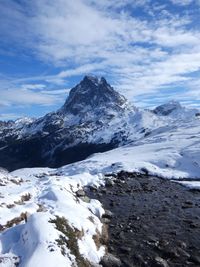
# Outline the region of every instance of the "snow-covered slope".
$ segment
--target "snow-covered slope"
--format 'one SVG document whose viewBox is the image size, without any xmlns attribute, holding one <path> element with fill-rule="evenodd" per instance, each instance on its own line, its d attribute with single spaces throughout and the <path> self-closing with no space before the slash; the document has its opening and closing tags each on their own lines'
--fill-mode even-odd
<svg viewBox="0 0 200 267">
<path fill-rule="evenodd" d="M 83 184 L 99 184 L 103 183 L 101 175 L 96 176 L 92 176 L 88 174 L 82 174 L 78 177 L 62 176 L 55 173 L 56 170 L 38 168 L 34 169 L 23 169 L 10 174 L 3 172 L 0 173 L 1 198 L 0 205 L 0 230 L 3 231 L 0 235 L 0 267 L 16 266 L 31 267 L 40 266 L 45 263 L 45 265 L 50 267 L 61 266 L 88 266 L 87 262 L 94 263 L 98 263 L 105 252 L 105 248 L 99 243 L 95 242 L 102 234 L 102 224 L 100 219 L 104 211 L 97 200 L 90 200 L 84 197 L 80 198 L 76 192 L 81 191 Z"/>
<path fill-rule="evenodd" d="M 200 128 L 199 121 L 196 121 L 196 124 L 186 127 L 186 125 L 179 126 L 179 128 L 168 128 L 168 132 L 163 131 L 163 128 L 154 132 L 144 139 L 142 139 L 128 145 L 117 148 L 107 152 L 96 154 L 79 164 L 75 169 L 83 171 L 86 169 L 91 169 L 92 173 L 107 172 L 116 172 L 121 170 L 143 172 L 144 170 L 151 174 L 166 178 L 173 179 L 185 178 L 192 179 L 200 179 L 200 139 L 199 141 Z M 64 171 L 68 170 L 68 166 L 64 167 Z"/>
<path fill-rule="evenodd" d="M 146 172 L 177 181 L 181 178 L 185 178 L 189 181 L 180 182 L 188 186 L 199 187 L 200 169 L 200 143 L 199 139 L 200 129 L 200 120 L 196 117 L 189 122 L 185 120 L 171 118 L 166 121 L 165 117 L 159 121 L 153 113 L 141 112 L 136 115 L 141 118 L 135 129 L 145 125 L 148 129 L 146 137 L 141 138 L 126 145 L 107 152 L 96 154 L 83 161 L 67 165 L 57 169 L 39 168 L 22 169 L 7 174 L 5 170 L 0 172 L 1 199 L 0 206 L 0 223 L 2 232 L 0 236 L 0 249 L 1 267 L 14 266 L 18 263 L 20 267 L 39 266 L 43 261 L 49 266 L 78 266 L 80 261 L 86 261 L 97 263 L 104 254 L 105 248 L 95 243 L 95 237 L 102 234 L 102 228 L 101 217 L 104 211 L 98 201 L 85 198 L 78 198 L 76 192 L 87 185 L 97 186 L 104 183 L 104 174 L 111 174 L 121 170 L 141 172 Z M 75 251 L 68 240 L 75 242 L 76 249 Z"/>
</svg>

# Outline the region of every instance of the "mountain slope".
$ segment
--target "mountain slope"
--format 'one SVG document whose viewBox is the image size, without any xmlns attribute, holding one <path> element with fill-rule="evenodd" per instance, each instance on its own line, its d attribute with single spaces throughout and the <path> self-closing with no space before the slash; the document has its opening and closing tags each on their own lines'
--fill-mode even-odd
<svg viewBox="0 0 200 267">
<path fill-rule="evenodd" d="M 45 166 L 55 167 L 83 159 L 94 152 L 105 151 L 117 146 L 122 141 L 123 137 L 119 129 L 119 123 L 123 123 L 130 114 L 135 113 L 134 109 L 130 107 L 126 99 L 115 91 L 106 81 L 104 78 L 99 79 L 97 78 L 86 76 L 77 86 L 72 89 L 67 100 L 61 109 L 29 123 L 22 125 L 18 123 L 11 123 L 7 126 L 2 126 L 0 133 L 0 158 L 1 166 L 11 170 L 22 167 Z M 115 138 L 115 133 L 118 133 L 118 139 Z"/>
<path fill-rule="evenodd" d="M 151 111 L 138 109 L 132 105 L 122 96 L 111 87 L 104 78 L 86 76 L 78 85 L 71 89 L 69 96 L 63 106 L 55 112 L 50 113 L 41 118 L 34 120 L 30 120 L 26 119 L 0 124 L 0 163 L 2 167 L 12 170 L 24 167 L 35 167 L 40 166 L 57 167 L 84 159 L 88 156 L 94 153 L 106 151 L 124 145 L 141 140 L 161 132 L 169 132 L 172 128 L 176 128 L 183 124 L 188 125 L 188 120 L 193 121 L 198 120 L 198 111 L 194 109 L 190 110 L 186 109 L 176 102 L 172 102 L 162 105 Z"/>
<path fill-rule="evenodd" d="M 122 171 L 135 172 L 135 186 L 122 194 L 121 184 L 128 183 L 122 173 L 116 184 L 119 190 L 122 199 L 127 199 L 127 192 L 133 190 L 130 198 L 135 201 L 135 194 L 139 195 L 140 202 L 142 193 L 139 188 L 137 178 L 141 182 L 141 176 L 137 175 L 137 172 L 150 174 L 172 179 L 195 188 L 200 188 L 199 176 L 200 170 L 200 143 L 199 139 L 200 127 L 200 120 L 195 117 L 189 122 L 185 120 L 164 119 L 162 124 L 172 122 L 164 126 L 159 126 L 155 114 L 139 112 L 136 115 L 139 129 L 142 125 L 155 125 L 154 129 L 150 132 L 149 128 L 146 136 L 124 146 L 102 153 L 98 153 L 81 162 L 70 164 L 57 169 L 37 168 L 17 170 L 11 173 L 0 171 L 1 200 L 0 207 L 0 225 L 2 233 L 0 235 L 0 255 L 2 267 L 13 266 L 37 266 L 42 262 L 46 262 L 50 266 L 79 266 L 80 254 L 83 265 L 83 257 L 95 267 L 106 251 L 100 243 L 95 243 L 97 233 L 103 235 L 102 215 L 104 211 L 98 201 L 84 198 L 83 187 L 88 186 L 96 192 L 98 186 L 103 184 L 112 185 L 114 181 L 109 181 L 110 178 L 116 181 L 116 173 Z M 146 175 L 142 183 L 149 197 L 153 192 L 158 198 L 153 181 L 152 188 L 147 187 L 146 179 L 152 180 L 152 176 Z M 61 242 L 63 237 L 74 240 L 72 233 L 78 233 L 75 239 L 78 253 L 74 251 L 69 242 Z M 184 209 L 191 205 L 186 195 L 185 203 L 187 204 Z M 168 196 L 174 204 L 173 196 L 169 190 Z M 184 204 L 179 198 L 179 203 L 181 211 Z M 102 188 L 101 197 L 105 196 L 105 188 Z M 160 210 L 156 204 L 156 211 L 163 216 Z M 188 232 L 181 228 L 187 239 Z M 161 192 L 162 193 L 164 183 L 160 182 Z M 68 231 L 63 234 L 62 229 L 67 227 Z M 162 204 L 167 206 L 165 197 Z M 106 192 L 106 196 L 110 199 L 111 195 Z M 190 213 L 186 213 L 190 222 Z M 149 214 L 148 204 L 153 205 L 145 202 Z M 79 192 L 83 197 L 77 197 Z M 194 231 L 192 226 L 189 231 Z M 182 178 L 188 179 L 182 182 Z M 62 227 L 58 228 L 60 222 Z"/>
<path fill-rule="evenodd" d="M 93 266 L 100 261 L 105 252 L 104 246 L 95 242 L 102 234 L 102 228 L 103 224 L 100 220 L 104 211 L 99 201 L 80 198 L 78 193 L 86 183 L 94 183 L 92 175 L 84 175 L 85 182 L 82 184 L 80 178 L 74 179 L 70 177 L 55 175 L 53 170 L 45 168 L 39 168 L 35 169 L 26 169 L 9 174 L 0 170 L 0 175 L 1 197 L 4 199 L 0 206 L 0 267 L 14 267 L 19 265 L 21 267 L 28 267 L 41 266 L 44 262 L 48 267 L 63 266 Z M 96 177 L 96 183 L 100 182 L 100 178 Z"/>
</svg>

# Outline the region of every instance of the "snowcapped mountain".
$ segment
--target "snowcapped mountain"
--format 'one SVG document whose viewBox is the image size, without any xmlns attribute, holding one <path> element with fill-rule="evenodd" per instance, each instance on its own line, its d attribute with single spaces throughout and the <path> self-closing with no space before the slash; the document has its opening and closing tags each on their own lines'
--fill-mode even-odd
<svg viewBox="0 0 200 267">
<path fill-rule="evenodd" d="M 18 121 L 12 122 L 7 125 L 3 124 L 0 131 L 0 158 L 1 166 L 5 167 L 11 170 L 21 167 L 44 166 L 58 166 L 83 159 L 92 153 L 107 150 L 117 146 L 124 138 L 124 131 L 122 126 L 135 111 L 128 103 L 126 99 L 118 93 L 108 84 L 104 78 L 98 79 L 98 78 L 86 76 L 79 84 L 72 89 L 66 102 L 60 109 L 34 121 L 27 121 L 23 124 Z"/>
<path fill-rule="evenodd" d="M 159 106 L 154 109 L 154 113 L 159 115 L 163 115 L 165 116 L 170 114 L 174 112 L 181 111 L 183 109 L 179 102 L 175 101 L 171 101 L 167 103 Z"/>
<path fill-rule="evenodd" d="M 172 127 L 178 127 L 178 124 L 188 122 L 188 118 L 191 120 L 197 120 L 198 110 L 189 110 L 183 107 L 178 102 L 170 102 L 164 105 L 157 107 L 154 111 L 140 110 L 131 104 L 121 95 L 112 88 L 104 78 L 99 78 L 90 76 L 86 76 L 78 85 L 71 89 L 69 96 L 63 106 L 55 112 L 50 113 L 39 119 L 31 120 L 27 118 L 18 120 L 14 122 L 0 123 L 0 158 L 1 166 L 11 170 L 23 167 L 32 167 L 39 166 L 58 167 L 70 163 L 84 159 L 93 153 L 106 151 L 120 146 L 140 140 L 156 132 L 167 131 Z"/>
<path fill-rule="evenodd" d="M 62 266 L 99 266 L 100 261 L 106 252 L 105 242 L 107 231 L 105 227 L 106 212 L 99 201 L 87 197 L 84 190 L 86 186 L 95 191 L 101 185 L 112 184 L 114 175 L 122 171 L 134 172 L 143 173 L 171 179 L 191 187 L 200 188 L 199 176 L 200 166 L 200 143 L 199 139 L 200 127 L 200 114 L 198 110 L 185 108 L 175 101 L 164 104 L 151 111 L 138 109 L 132 105 L 109 85 L 104 78 L 86 77 L 79 84 L 72 89 L 67 100 L 60 109 L 41 118 L 33 120 L 27 118 L 6 122 L 0 122 L 0 165 L 10 170 L 31 166 L 63 166 L 55 169 L 46 168 L 28 168 L 16 170 L 9 173 L 5 170 L 0 168 L 1 201 L 0 206 L 0 266 L 4 267 L 25 266 L 31 267 L 38 266 L 45 262 L 49 267 Z M 85 158 L 93 153 L 97 153 L 82 161 L 74 162 Z M 185 181 L 178 181 L 181 177 Z M 107 151 L 101 154 L 97 152 Z M 71 162 L 75 163 L 65 165 Z"/>
<path fill-rule="evenodd" d="M 69 96 L 66 101 L 62 108 L 60 109 L 60 113 L 66 113 L 64 114 L 70 113 L 74 115 L 80 115 L 84 120 L 90 111 L 90 115 L 107 115 L 110 113 L 123 111 L 127 102 L 125 98 L 115 91 L 107 82 L 103 77 L 99 79 L 96 77 L 86 76 L 80 83 L 71 90 Z"/>
</svg>

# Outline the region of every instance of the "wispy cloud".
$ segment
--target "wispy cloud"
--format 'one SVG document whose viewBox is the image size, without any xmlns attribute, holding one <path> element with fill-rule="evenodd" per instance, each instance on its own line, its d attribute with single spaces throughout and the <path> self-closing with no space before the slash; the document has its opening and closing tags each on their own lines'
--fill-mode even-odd
<svg viewBox="0 0 200 267">
<path fill-rule="evenodd" d="M 13 113 L 1 113 L 0 116 L 0 120 L 6 120 L 4 121 L 11 120 L 15 120 L 19 118 L 20 117 L 24 117 L 24 114 L 20 114 L 16 113 L 17 114 Z"/>
<path fill-rule="evenodd" d="M 57 89 L 53 90 L 47 90 L 45 84 L 32 84 L 28 83 L 28 84 L 25 83 L 19 84 L 17 80 L 12 80 L 11 82 L 8 78 L 8 80 L 1 80 L 0 83 L 0 96 L 1 94 L 0 101 L 0 106 L 3 107 L 29 106 L 31 105 L 50 106 L 54 105 L 58 103 L 62 103 L 63 99 L 61 96 L 62 95 L 68 90 L 64 89 L 62 90 Z"/>
<path fill-rule="evenodd" d="M 193 0 L 169 0 L 174 4 L 184 6 L 191 4 L 191 3 L 195 1 Z"/>
<path fill-rule="evenodd" d="M 65 82 L 72 77 L 92 73 L 106 75 L 117 88 L 130 98 L 145 95 L 163 93 L 164 96 L 172 87 L 183 86 L 182 94 L 188 96 L 189 92 L 191 97 L 199 98 L 200 87 L 196 86 L 195 93 L 192 89 L 199 79 L 197 75 L 191 76 L 194 72 L 198 74 L 200 70 L 200 29 L 194 22 L 194 18 L 188 11 L 174 12 L 170 5 L 177 5 L 181 8 L 191 4 L 198 5 L 197 1 L 187 0 L 174 0 L 166 1 L 163 5 L 163 1 L 138 0 L 134 2 L 130 0 L 104 0 L 100 1 L 94 0 L 76 0 L 72 1 L 62 0 L 52 1 L 46 0 L 22 1 L 23 5 L 13 0 L 0 2 L 0 23 L 1 27 L 0 34 L 5 43 L 15 39 L 16 49 L 21 49 L 24 53 L 28 53 L 42 62 L 57 67 L 59 71 L 35 77 L 27 77 L 20 79 L 14 79 L 14 92 L 20 91 L 19 95 L 22 102 L 50 105 L 60 101 L 58 91 L 62 95 Z M 12 101 L 12 93 L 8 90 L 3 90 L 2 98 L 6 104 Z M 16 97 L 15 102 L 20 102 Z M 52 99 L 52 95 L 57 96 Z M 56 85 L 58 89 L 56 94 Z"/>
</svg>

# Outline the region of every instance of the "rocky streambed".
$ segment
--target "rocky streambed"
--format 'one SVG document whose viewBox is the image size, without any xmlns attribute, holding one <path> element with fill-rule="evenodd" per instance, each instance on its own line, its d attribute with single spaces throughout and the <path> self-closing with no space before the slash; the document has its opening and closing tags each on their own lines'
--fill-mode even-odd
<svg viewBox="0 0 200 267">
<path fill-rule="evenodd" d="M 98 199 L 107 211 L 103 219 L 104 223 L 108 225 L 109 240 L 107 245 L 109 253 L 116 256 L 121 261 L 113 261 L 106 260 L 101 263 L 106 267 L 118 266 L 127 267 L 141 267 L 145 266 L 152 267 L 173 267 L 200 266 L 200 192 L 197 190 L 191 190 L 171 181 L 136 173 L 121 172 L 108 179 L 105 186 L 98 189 L 92 188 L 88 190 L 89 197 Z"/>
</svg>

